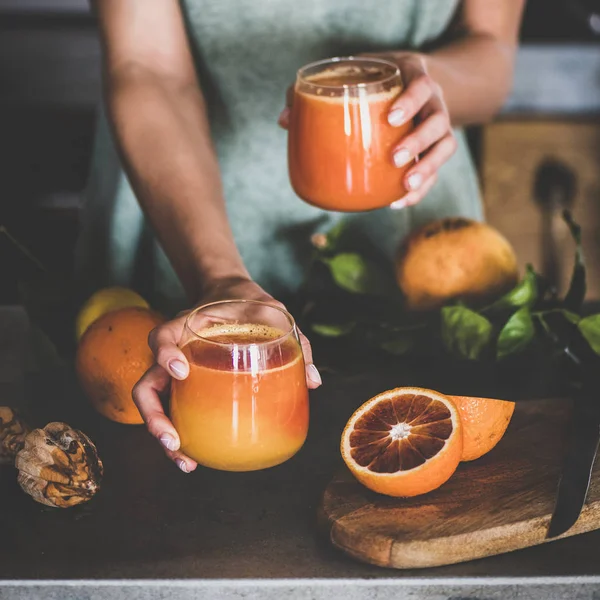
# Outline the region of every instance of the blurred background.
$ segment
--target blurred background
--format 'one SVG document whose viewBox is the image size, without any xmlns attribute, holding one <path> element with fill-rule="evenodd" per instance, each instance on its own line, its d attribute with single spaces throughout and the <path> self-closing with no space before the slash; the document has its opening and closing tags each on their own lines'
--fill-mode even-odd
<svg viewBox="0 0 600 600">
<path fill-rule="evenodd" d="M 561 207 L 571 207 L 582 226 L 589 262 L 600 267 L 600 0 L 528 0 L 514 90 L 501 116 L 491 125 L 470 132 L 474 157 L 478 166 L 489 220 L 511 239 L 523 263 L 532 262 L 561 285 L 571 268 L 572 248 L 559 216 Z M 0 270 L 0 305 L 14 301 L 18 272 L 43 269 L 68 282 L 82 191 L 87 177 L 94 132 L 95 108 L 100 92 L 99 47 L 94 23 L 86 0 L 0 0 Z M 592 269 L 591 296 L 600 297 L 600 268 Z"/>
</svg>

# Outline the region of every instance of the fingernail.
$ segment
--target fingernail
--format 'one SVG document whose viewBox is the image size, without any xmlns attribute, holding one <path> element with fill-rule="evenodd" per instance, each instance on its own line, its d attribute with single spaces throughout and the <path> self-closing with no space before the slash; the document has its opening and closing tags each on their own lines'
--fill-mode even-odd
<svg viewBox="0 0 600 600">
<path fill-rule="evenodd" d="M 320 374 L 318 370 L 314 364 L 309 364 L 307 367 L 307 371 L 308 377 L 312 382 L 318 385 L 322 385 L 322 380 Z"/>
<path fill-rule="evenodd" d="M 179 379 L 185 379 L 188 374 L 188 369 L 185 363 L 177 359 L 174 359 L 168 363 L 169 369 L 174 376 Z"/>
<path fill-rule="evenodd" d="M 404 199 L 399 199 L 391 204 L 390 207 L 393 210 L 399 210 L 407 207 L 408 205 L 407 201 Z"/>
<path fill-rule="evenodd" d="M 410 162 L 411 158 L 411 154 L 409 150 L 405 148 L 403 148 L 394 153 L 394 163 L 396 167 L 400 167 L 404 166 Z"/>
<path fill-rule="evenodd" d="M 165 448 L 169 450 L 174 451 L 178 449 L 178 444 L 176 439 L 172 435 L 168 434 L 163 434 L 160 438 L 160 442 Z"/>
<path fill-rule="evenodd" d="M 388 117 L 388 121 L 390 125 L 395 126 L 399 126 L 405 123 L 405 111 L 400 108 L 396 108 L 389 113 Z"/>
<path fill-rule="evenodd" d="M 414 190 L 418 190 L 422 183 L 422 175 L 418 173 L 413 173 L 407 178 L 407 182 L 409 189 Z"/>
<path fill-rule="evenodd" d="M 176 462 L 181 471 L 185 473 L 189 473 L 189 471 L 186 462 L 182 459 L 178 459 Z"/>
</svg>

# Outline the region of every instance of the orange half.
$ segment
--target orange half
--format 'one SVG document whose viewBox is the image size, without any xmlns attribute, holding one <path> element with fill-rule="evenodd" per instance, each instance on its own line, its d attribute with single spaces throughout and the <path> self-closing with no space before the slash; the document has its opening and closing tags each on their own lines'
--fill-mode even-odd
<svg viewBox="0 0 600 600">
<path fill-rule="evenodd" d="M 475 460 L 486 454 L 494 448 L 505 434 L 514 412 L 515 402 L 493 399 L 472 397 L 450 396 L 458 410 L 463 428 L 463 448 L 462 461 L 470 461 Z"/>
<path fill-rule="evenodd" d="M 378 395 L 364 404 L 352 415 L 343 432 L 341 442 L 341 453 L 346 464 L 358 481 L 375 492 L 396 497 L 409 497 L 427 493 L 439 487 L 451 477 L 460 462 L 463 448 L 462 427 L 458 411 L 450 398 L 435 391 L 421 388 L 404 387 L 391 390 Z"/>
</svg>

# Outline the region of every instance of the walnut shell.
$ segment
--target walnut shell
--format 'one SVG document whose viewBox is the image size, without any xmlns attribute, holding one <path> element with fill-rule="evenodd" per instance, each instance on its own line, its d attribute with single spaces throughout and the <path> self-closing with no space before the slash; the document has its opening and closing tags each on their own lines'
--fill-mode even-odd
<svg viewBox="0 0 600 600">
<path fill-rule="evenodd" d="M 16 411 L 8 407 L 0 407 L 0 464 L 14 464 L 15 458 L 18 452 L 23 448 L 25 437 L 29 433 L 30 429 Z"/>
<path fill-rule="evenodd" d="M 18 481 L 23 490 L 39 503 L 54 507 L 67 508 L 90 500 L 99 489 L 103 473 L 103 467 L 95 446 L 85 434 L 70 427 L 64 423 L 54 422 L 41 429 L 35 429 L 26 436 L 24 446 L 16 456 L 16 466 L 19 471 Z"/>
</svg>

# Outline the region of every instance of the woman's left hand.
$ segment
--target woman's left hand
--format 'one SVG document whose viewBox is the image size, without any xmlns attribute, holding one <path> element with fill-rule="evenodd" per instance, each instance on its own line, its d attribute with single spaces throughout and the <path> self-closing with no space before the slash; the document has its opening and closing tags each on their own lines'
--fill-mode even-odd
<svg viewBox="0 0 600 600">
<path fill-rule="evenodd" d="M 413 131 L 402 139 L 394 150 L 391 160 L 399 168 L 418 158 L 404 176 L 404 184 L 409 193 L 392 204 L 391 208 L 398 209 L 417 204 L 422 200 L 436 182 L 438 169 L 456 152 L 457 143 L 453 133 L 448 112 L 441 88 L 428 74 L 424 57 L 415 53 L 362 54 L 361 56 L 385 59 L 395 63 L 399 66 L 404 86 L 403 91 L 393 104 L 388 115 L 388 121 L 392 126 L 399 127 L 414 118 L 415 126 Z M 287 95 L 287 104 L 279 118 L 279 125 L 287 129 L 293 89 L 289 88 Z"/>
</svg>

